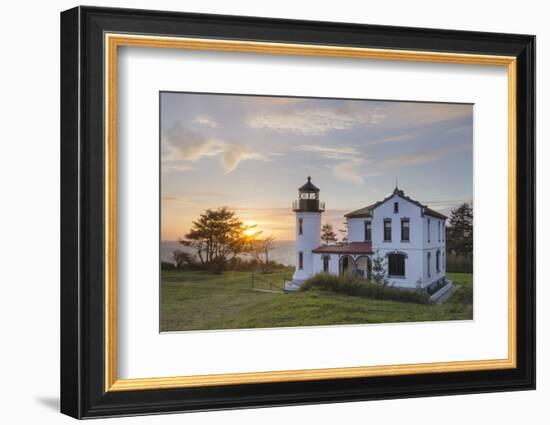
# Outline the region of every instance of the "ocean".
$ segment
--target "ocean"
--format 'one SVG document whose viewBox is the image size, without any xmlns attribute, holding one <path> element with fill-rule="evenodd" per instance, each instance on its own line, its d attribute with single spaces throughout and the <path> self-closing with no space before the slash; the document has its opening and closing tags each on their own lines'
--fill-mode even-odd
<svg viewBox="0 0 550 425">
<path fill-rule="evenodd" d="M 275 248 L 269 253 L 269 259 L 285 265 L 291 266 L 295 266 L 295 241 L 284 240 L 280 241 L 274 241 Z M 178 243 L 178 241 L 161 241 L 160 246 L 160 253 L 161 261 L 172 262 L 172 254 L 174 250 L 180 250 L 190 252 L 195 252 L 192 248 L 184 246 Z M 250 255 L 243 255 L 244 258 L 250 258 Z"/>
</svg>

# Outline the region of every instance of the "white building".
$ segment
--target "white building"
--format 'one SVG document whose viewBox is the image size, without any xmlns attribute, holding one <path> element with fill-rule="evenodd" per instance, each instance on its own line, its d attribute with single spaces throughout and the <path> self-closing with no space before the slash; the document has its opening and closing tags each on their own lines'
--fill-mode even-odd
<svg viewBox="0 0 550 425">
<path fill-rule="evenodd" d="M 291 285 L 296 288 L 307 279 L 318 273 L 349 274 L 367 279 L 371 279 L 373 258 L 378 256 L 382 258 L 388 281 L 394 286 L 415 289 L 419 287 L 425 289 L 445 281 L 445 222 L 447 217 L 408 197 L 396 187 L 392 194 L 380 201 L 345 215 L 348 225 L 348 242 L 325 246 L 321 245 L 321 216 L 325 209 L 324 204 L 319 199 L 319 189 L 311 183 L 309 176 L 307 183 L 299 188 L 299 199 L 293 203 L 293 209 L 296 215 L 296 268 Z"/>
</svg>

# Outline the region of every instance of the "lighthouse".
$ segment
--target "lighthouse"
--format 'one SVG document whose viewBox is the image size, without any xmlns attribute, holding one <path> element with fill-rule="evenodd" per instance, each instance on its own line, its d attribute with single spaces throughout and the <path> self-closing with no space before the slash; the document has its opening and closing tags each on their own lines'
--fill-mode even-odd
<svg viewBox="0 0 550 425">
<path fill-rule="evenodd" d="M 298 189 L 298 199 L 293 202 L 293 210 L 296 216 L 296 268 L 293 276 L 293 280 L 292 284 L 298 289 L 301 283 L 313 275 L 313 255 L 312 251 L 321 245 L 321 215 L 324 210 L 324 203 L 320 203 L 319 196 L 320 191 L 311 181 L 311 177 L 308 177 L 306 183 Z M 294 289 L 289 287 L 288 289 Z"/>
</svg>

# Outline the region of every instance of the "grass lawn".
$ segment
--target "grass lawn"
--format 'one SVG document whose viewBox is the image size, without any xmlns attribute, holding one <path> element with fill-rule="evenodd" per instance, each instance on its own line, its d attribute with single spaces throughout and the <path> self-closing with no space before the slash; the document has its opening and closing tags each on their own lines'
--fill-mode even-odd
<svg viewBox="0 0 550 425">
<path fill-rule="evenodd" d="M 257 292 L 251 290 L 251 272 L 225 272 L 222 276 L 201 272 L 163 271 L 161 287 L 161 331 L 228 329 L 348 324 L 411 322 L 472 319 L 472 274 L 448 273 L 447 277 L 461 286 L 444 305 L 428 305 L 369 299 L 332 293 L 314 289 L 307 291 L 286 294 Z M 255 274 L 281 287 L 284 276 L 290 276 L 289 271 L 263 275 Z"/>
</svg>

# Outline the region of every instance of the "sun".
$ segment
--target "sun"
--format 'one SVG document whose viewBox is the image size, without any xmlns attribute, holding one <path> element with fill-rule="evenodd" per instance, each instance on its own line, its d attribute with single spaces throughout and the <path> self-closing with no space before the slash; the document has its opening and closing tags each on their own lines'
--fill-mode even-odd
<svg viewBox="0 0 550 425">
<path fill-rule="evenodd" d="M 258 232 L 259 231 L 255 228 L 257 227 L 251 227 L 243 231 L 245 236 L 252 236 Z M 251 226 L 253 225 L 248 225 Z"/>
</svg>

